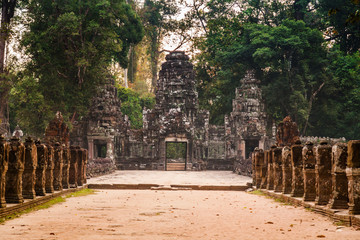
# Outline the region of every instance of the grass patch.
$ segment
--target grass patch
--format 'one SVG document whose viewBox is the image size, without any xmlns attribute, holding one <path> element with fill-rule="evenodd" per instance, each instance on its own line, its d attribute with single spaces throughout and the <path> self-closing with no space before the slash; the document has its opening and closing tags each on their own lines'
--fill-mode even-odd
<svg viewBox="0 0 360 240">
<path fill-rule="evenodd" d="M 255 191 L 248 192 L 248 193 L 256 195 L 264 196 L 266 194 L 264 193 L 260 190 L 253 190 Z"/>
<path fill-rule="evenodd" d="M 84 189 L 68 194 L 65 196 L 60 196 L 50 200 L 42 204 L 32 207 L 29 208 L 19 212 L 8 215 L 4 217 L 0 218 L 0 224 L 4 223 L 6 221 L 17 218 L 24 214 L 43 209 L 45 209 L 49 208 L 54 205 L 62 202 L 66 202 L 66 198 L 84 196 L 91 194 L 93 194 L 97 191 L 91 189 L 85 188 Z"/>
<path fill-rule="evenodd" d="M 85 188 L 79 191 L 74 192 L 66 195 L 65 198 L 76 197 L 84 196 L 92 194 L 95 194 L 96 191 L 92 189 Z"/>
<path fill-rule="evenodd" d="M 343 221 L 339 220 L 341 221 L 336 221 L 335 220 L 334 225 L 339 226 L 345 226 L 346 225 Z"/>
</svg>

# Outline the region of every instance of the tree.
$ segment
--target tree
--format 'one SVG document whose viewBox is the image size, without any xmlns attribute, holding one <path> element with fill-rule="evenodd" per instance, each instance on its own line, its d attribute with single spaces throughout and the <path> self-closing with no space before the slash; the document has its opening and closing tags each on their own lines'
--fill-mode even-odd
<svg viewBox="0 0 360 240">
<path fill-rule="evenodd" d="M 284 116 L 289 115 L 297 122 L 304 134 L 307 129 L 313 106 L 318 94 L 324 86 L 328 78 L 326 70 L 327 52 L 323 45 L 324 40 L 321 32 L 307 27 L 303 21 L 284 20 L 281 25 L 275 27 L 259 24 L 241 24 L 235 18 L 231 21 L 226 21 L 227 25 L 223 24 L 222 29 L 217 26 L 214 31 L 210 27 L 208 37 L 203 43 L 204 50 L 200 56 L 197 68 L 199 75 L 199 87 L 203 90 L 199 91 L 200 103 L 211 109 L 211 113 L 222 117 L 231 111 L 231 100 L 234 96 L 234 86 L 239 86 L 239 81 L 242 77 L 246 69 L 255 69 L 258 77 L 261 81 L 268 114 L 275 120 L 281 120 Z M 218 117 L 211 120 L 219 123 L 221 119 Z"/>
<path fill-rule="evenodd" d="M 168 51 L 174 51 L 178 49 L 191 38 L 190 37 L 187 31 L 189 28 L 189 21 L 177 19 L 179 12 L 178 2 L 175 0 L 145 0 L 144 7 L 140 13 L 144 24 L 145 32 L 145 41 L 147 41 L 148 49 L 148 53 L 150 57 L 152 85 L 152 92 L 155 92 L 159 69 L 159 64 L 162 53 Z M 164 49 L 163 42 L 164 38 L 169 36 L 171 33 L 177 35 L 180 40 L 173 49 Z"/>
<path fill-rule="evenodd" d="M 357 52 L 360 48 L 360 16 L 359 12 L 360 2 L 357 0 L 334 0 L 330 1 L 324 0 L 318 0 L 318 6 L 317 11 L 326 19 L 327 23 L 327 28 L 323 30 L 327 36 L 327 41 L 334 41 L 340 45 L 340 49 L 342 52 L 351 53 Z"/>
<path fill-rule="evenodd" d="M 25 69 L 37 79 L 39 86 L 39 91 L 52 112 L 60 111 L 68 118 L 74 119 L 75 116 L 83 116 L 88 110 L 89 100 L 93 95 L 97 85 L 101 84 L 102 80 L 107 78 L 110 64 L 114 61 L 118 62 L 121 66 L 126 67 L 128 63 L 127 55 L 130 45 L 138 43 L 143 38 L 143 30 L 140 19 L 131 7 L 123 0 L 84 1 L 72 0 L 53 1 L 43 0 L 29 1 L 27 8 L 28 26 L 29 31 L 23 36 L 21 43 L 31 60 Z"/>
<path fill-rule="evenodd" d="M 1 15 L 0 38 L 0 135 L 9 131 L 8 122 L 9 122 L 8 115 L 9 114 L 8 109 L 8 94 L 10 89 L 10 85 L 8 75 L 8 71 L 5 67 L 5 60 L 6 44 L 10 36 L 11 30 L 11 21 L 14 16 L 15 8 L 17 4 L 17 0 L 1 0 Z"/>
<path fill-rule="evenodd" d="M 123 114 L 128 115 L 129 119 L 131 123 L 131 127 L 135 129 L 141 129 L 143 125 L 142 117 L 142 111 L 144 107 L 148 109 L 150 109 L 154 107 L 155 103 L 155 99 L 154 97 L 146 96 L 141 96 L 136 92 L 133 90 L 129 88 L 119 87 L 118 90 L 118 96 L 121 101 L 121 110 Z"/>
</svg>

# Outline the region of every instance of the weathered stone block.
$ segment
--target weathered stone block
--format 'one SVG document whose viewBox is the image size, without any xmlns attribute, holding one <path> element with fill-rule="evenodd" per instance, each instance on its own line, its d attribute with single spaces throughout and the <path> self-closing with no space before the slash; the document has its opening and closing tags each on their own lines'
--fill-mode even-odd
<svg viewBox="0 0 360 240">
<path fill-rule="evenodd" d="M 53 180 L 54 162 L 54 148 L 50 145 L 46 145 L 48 150 L 48 158 L 46 170 L 45 191 L 46 190 L 47 193 L 53 193 L 54 191 Z"/>
<path fill-rule="evenodd" d="M 349 200 L 348 195 L 348 183 L 346 175 L 347 153 L 347 145 L 344 143 L 336 143 L 332 148 L 332 192 L 330 200 L 328 206 L 332 209 L 347 209 Z"/>
<path fill-rule="evenodd" d="M 274 148 L 275 150 L 276 146 L 272 146 L 270 151 L 268 153 L 268 164 L 267 177 L 268 177 L 267 181 L 267 185 L 266 189 L 270 190 L 274 190 L 274 173 L 273 150 Z"/>
<path fill-rule="evenodd" d="M 261 182 L 262 180 L 261 171 L 263 167 L 264 163 L 264 153 L 262 149 L 255 149 L 254 153 L 255 163 L 255 171 L 256 187 L 259 188 L 260 188 Z"/>
<path fill-rule="evenodd" d="M 360 140 L 352 140 L 348 142 L 348 153 L 346 173 L 348 180 L 348 190 L 349 204 L 348 202 L 349 208 L 349 214 L 353 214 L 355 215 L 360 214 Z"/>
<path fill-rule="evenodd" d="M 316 195 L 315 204 L 320 205 L 326 205 L 329 201 L 332 190 L 332 180 L 331 171 L 332 165 L 331 163 L 332 149 L 330 145 L 328 145 L 326 141 L 322 141 L 315 151 L 316 161 L 315 169 L 316 185 Z"/>
<path fill-rule="evenodd" d="M 63 150 L 63 161 L 62 178 L 62 185 L 64 189 L 68 189 L 69 187 L 69 177 L 70 159 L 70 149 L 66 147 L 64 147 Z"/>
<path fill-rule="evenodd" d="M 36 141 L 37 153 L 37 159 L 38 159 L 36 171 L 36 178 L 35 189 L 36 195 L 41 196 L 45 196 L 46 194 L 45 186 L 46 182 L 46 172 L 48 161 L 48 149 L 45 144 L 41 144 L 41 142 L 40 141 Z"/>
<path fill-rule="evenodd" d="M 84 164 L 83 153 L 83 149 L 79 147 L 77 147 L 77 166 L 77 184 L 78 186 L 82 186 L 83 184 Z"/>
<path fill-rule="evenodd" d="M 282 193 L 286 194 L 290 194 L 292 189 L 292 168 L 291 155 L 291 151 L 290 147 L 285 147 L 283 148 L 282 149 L 282 175 L 283 173 L 282 180 Z"/>
<path fill-rule="evenodd" d="M 303 146 L 302 146 L 300 141 L 297 141 L 291 148 L 291 154 L 292 174 L 292 183 L 291 196 L 294 197 L 303 197 L 304 193 L 304 180 L 303 165 L 302 152 Z"/>
<path fill-rule="evenodd" d="M 274 191 L 277 192 L 281 192 L 282 190 L 282 178 L 283 180 L 282 171 L 282 149 L 278 147 L 272 149 L 273 163 L 273 168 L 274 174 L 273 172 L 274 178 Z"/>
<path fill-rule="evenodd" d="M 270 151 L 266 150 L 265 149 L 263 156 L 264 154 L 264 162 L 261 168 L 261 180 L 260 189 L 265 189 L 267 186 L 267 177 L 268 161 L 268 152 Z"/>
<path fill-rule="evenodd" d="M 73 146 L 71 146 L 70 149 L 70 160 L 69 177 L 69 183 L 71 188 L 75 188 L 79 185 L 77 185 L 77 181 L 78 171 L 77 172 L 78 166 L 78 158 L 77 149 Z"/>
<path fill-rule="evenodd" d="M 24 169 L 25 157 L 25 147 L 16 136 L 11 139 L 10 145 L 8 169 L 6 176 L 6 187 L 5 198 L 7 203 L 23 203 L 22 188 L 22 177 Z"/>
<path fill-rule="evenodd" d="M 87 182 L 87 171 L 88 155 L 88 150 L 84 149 L 83 150 L 82 152 L 83 156 L 82 154 L 83 160 L 83 174 L 82 176 L 83 180 L 83 184 L 86 184 Z"/>
<path fill-rule="evenodd" d="M 60 191 L 63 190 L 62 181 L 63 160 L 63 151 L 61 146 L 60 143 L 56 142 L 54 148 L 54 163 L 53 178 L 53 182 L 54 190 Z"/>
<path fill-rule="evenodd" d="M 28 137 L 25 142 L 25 160 L 24 171 L 22 177 L 22 185 L 23 183 L 22 192 L 23 198 L 28 199 L 35 199 L 36 195 L 35 190 L 36 179 L 37 157 L 37 148 L 32 138 Z"/>
<path fill-rule="evenodd" d="M 303 161 L 304 184 L 304 201 L 315 201 L 316 195 L 316 187 L 315 166 L 316 162 L 314 150 L 313 143 L 309 142 L 307 142 L 302 151 Z"/>
<path fill-rule="evenodd" d="M 8 170 L 8 166 L 9 156 L 10 146 L 6 141 L 4 137 L 5 136 L 0 135 L 0 208 L 6 207 L 5 193 L 6 183 L 6 174 Z"/>
</svg>

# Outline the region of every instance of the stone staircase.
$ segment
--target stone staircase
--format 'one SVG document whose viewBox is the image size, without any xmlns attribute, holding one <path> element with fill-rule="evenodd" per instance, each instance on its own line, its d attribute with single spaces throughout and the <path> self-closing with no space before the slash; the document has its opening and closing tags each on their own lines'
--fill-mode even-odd
<svg viewBox="0 0 360 240">
<path fill-rule="evenodd" d="M 169 171 L 183 171 L 187 170 L 185 168 L 185 163 L 167 163 L 166 166 L 166 170 Z"/>
</svg>

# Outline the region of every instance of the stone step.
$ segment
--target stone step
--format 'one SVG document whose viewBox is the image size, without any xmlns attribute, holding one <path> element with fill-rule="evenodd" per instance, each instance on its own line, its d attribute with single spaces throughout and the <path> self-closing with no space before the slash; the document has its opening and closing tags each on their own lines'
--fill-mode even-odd
<svg viewBox="0 0 360 240">
<path fill-rule="evenodd" d="M 167 163 L 166 166 L 166 170 L 169 171 L 184 171 L 185 169 L 185 163 Z"/>
</svg>

